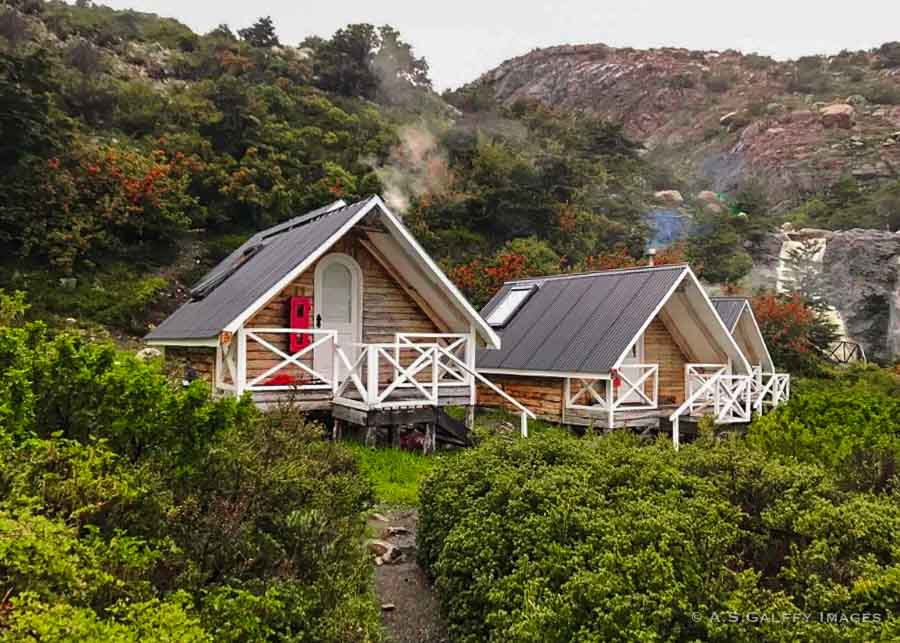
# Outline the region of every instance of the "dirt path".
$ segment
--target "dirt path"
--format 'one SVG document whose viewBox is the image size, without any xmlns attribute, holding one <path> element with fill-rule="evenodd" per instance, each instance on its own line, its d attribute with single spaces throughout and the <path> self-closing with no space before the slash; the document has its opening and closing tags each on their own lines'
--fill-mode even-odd
<svg viewBox="0 0 900 643">
<path fill-rule="evenodd" d="M 385 627 L 392 640 L 398 643 L 435 643 L 448 641 L 446 628 L 441 618 L 439 603 L 426 576 L 416 561 L 416 538 L 417 512 L 413 510 L 387 511 L 370 517 L 369 524 L 378 539 L 395 549 L 375 559 L 376 567 L 375 573 L 376 591 L 382 610 L 382 616 Z M 385 545 L 379 544 L 370 548 L 380 550 Z"/>
</svg>

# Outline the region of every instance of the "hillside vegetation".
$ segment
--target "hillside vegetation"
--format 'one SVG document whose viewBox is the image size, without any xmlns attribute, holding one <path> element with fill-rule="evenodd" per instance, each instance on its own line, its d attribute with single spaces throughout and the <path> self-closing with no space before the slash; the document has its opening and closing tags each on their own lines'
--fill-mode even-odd
<svg viewBox="0 0 900 643">
<path fill-rule="evenodd" d="M 211 399 L 208 387 L 199 381 L 182 389 L 155 365 L 145 364 L 107 344 L 92 343 L 68 334 L 53 334 L 40 321 L 21 325 L 22 301 L 0 294 L 0 584 L 0 637 L 12 641 L 372 641 L 380 637 L 368 563 L 360 546 L 364 527 L 362 513 L 374 498 L 351 453 L 340 445 L 322 440 L 322 429 L 289 410 L 260 416 L 249 400 Z"/>
<path fill-rule="evenodd" d="M 30 291 L 36 317 L 74 317 L 139 334 L 183 299 L 185 288 L 251 232 L 339 198 L 351 200 L 381 192 L 449 269 L 468 265 L 476 257 L 505 276 L 507 257 L 513 253 L 521 271 L 546 271 L 582 266 L 589 258 L 619 248 L 640 257 L 647 232 L 641 219 L 650 169 L 617 126 L 525 105 L 462 116 L 431 90 L 427 66 L 390 26 L 350 25 L 328 38 L 311 38 L 295 47 L 282 44 L 268 18 L 235 33 L 227 25 L 200 36 L 174 20 L 84 3 L 74 6 L 56 1 L 19 0 L 0 10 L 0 95 L 3 99 L 0 204 L 0 253 L 5 263 L 0 286 Z M 488 288 L 479 284 L 468 289 L 482 301 Z"/>
</svg>

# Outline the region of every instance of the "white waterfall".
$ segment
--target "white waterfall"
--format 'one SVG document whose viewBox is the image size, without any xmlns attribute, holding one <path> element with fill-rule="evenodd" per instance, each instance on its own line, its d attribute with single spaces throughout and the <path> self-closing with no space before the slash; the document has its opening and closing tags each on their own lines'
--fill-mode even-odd
<svg viewBox="0 0 900 643">
<path fill-rule="evenodd" d="M 811 273 L 815 275 L 821 274 L 828 240 L 826 236 L 813 236 L 807 230 L 800 233 L 786 231 L 779 255 L 776 273 L 776 290 L 780 293 L 786 293 L 796 291 L 801 281 Z M 852 341 L 848 333 L 845 321 L 837 310 L 829 303 L 826 315 L 837 327 L 840 340 Z M 797 256 L 802 256 L 803 262 L 802 268 L 797 268 Z"/>
</svg>

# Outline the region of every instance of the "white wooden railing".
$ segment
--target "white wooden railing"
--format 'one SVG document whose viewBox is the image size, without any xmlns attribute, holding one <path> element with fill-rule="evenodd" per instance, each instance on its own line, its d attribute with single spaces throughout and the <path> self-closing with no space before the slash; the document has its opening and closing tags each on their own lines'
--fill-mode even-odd
<svg viewBox="0 0 900 643">
<path fill-rule="evenodd" d="M 470 359 L 470 352 L 475 348 L 470 345 L 469 335 L 444 333 L 397 333 L 395 337 L 394 353 L 396 361 L 400 362 L 402 353 L 410 353 L 420 357 L 429 347 L 437 345 L 442 346 L 445 350 L 467 363 Z M 438 386 L 470 386 L 474 380 L 468 371 L 458 368 L 442 356 L 438 354 Z M 413 384 L 406 382 L 399 387 L 411 388 Z M 395 369 L 395 377 L 400 374 Z"/>
<path fill-rule="evenodd" d="M 618 371 L 619 387 L 613 384 L 613 375 L 608 379 L 584 379 L 580 378 L 567 380 L 565 397 L 567 408 L 595 413 L 605 414 L 610 428 L 614 426 L 615 412 L 619 410 L 649 410 L 658 408 L 659 380 L 659 364 L 654 364 L 627 365 L 624 371 Z M 649 381 L 651 391 L 648 395 L 646 389 Z M 573 382 L 577 383 L 574 391 L 572 386 Z M 627 372 L 636 372 L 629 377 Z M 596 387 L 603 385 L 601 391 Z"/>
<path fill-rule="evenodd" d="M 332 330 L 276 328 L 261 327 L 239 330 L 228 345 L 217 350 L 216 365 L 216 389 L 241 394 L 245 391 L 334 391 L 337 385 L 337 363 L 335 359 L 331 360 L 332 368 L 327 372 L 315 367 L 314 354 L 319 350 L 329 351 L 333 354 L 340 351 L 337 345 L 337 332 Z M 261 353 L 268 357 L 273 356 L 279 361 L 256 375 L 248 365 L 248 347 L 256 345 L 264 349 Z M 291 353 L 275 345 L 271 335 L 289 337 L 296 335 L 311 336 L 311 341 L 298 351 Z M 280 376 L 284 376 L 282 383 L 271 383 Z"/>
<path fill-rule="evenodd" d="M 458 387 L 479 381 L 515 407 L 521 415 L 521 432 L 524 437 L 528 435 L 527 421 L 536 417 L 532 412 L 474 369 L 452 352 L 456 346 L 447 347 L 440 344 L 415 344 L 416 358 L 405 367 L 397 356 L 397 343 L 391 344 L 357 344 L 360 353 L 354 361 L 345 360 L 346 377 L 336 390 L 335 400 L 345 405 L 362 410 L 377 408 L 401 408 L 427 405 L 440 406 L 441 388 L 445 386 Z M 384 365 L 388 365 L 396 375 L 388 382 L 382 382 L 380 376 Z M 403 399 L 390 398 L 397 394 L 404 387 Z"/>
<path fill-rule="evenodd" d="M 534 419 L 535 414 L 475 370 L 474 339 L 472 335 L 429 333 L 397 333 L 393 343 L 339 343 L 337 332 L 332 330 L 276 328 L 244 328 L 239 330 L 229 344 L 217 350 L 216 388 L 239 395 L 246 391 L 258 392 L 297 391 L 330 391 L 334 400 L 361 410 L 440 405 L 442 391 L 449 389 L 463 390 L 470 404 L 475 404 L 475 382 L 481 382 L 517 409 L 521 416 L 521 433 L 527 437 L 529 418 Z M 276 362 L 257 374 L 248 368 L 248 345 L 261 347 L 263 355 L 277 357 Z M 271 336 L 290 336 L 299 334 L 313 338 L 306 346 L 293 353 L 279 347 Z M 316 352 L 326 351 L 328 369 L 316 368 Z M 646 377 L 636 381 L 639 388 Z"/>
<path fill-rule="evenodd" d="M 754 391 L 754 409 L 758 414 L 762 414 L 766 408 L 774 408 L 787 401 L 790 397 L 790 375 L 784 373 L 764 374 L 760 373 Z"/>
<path fill-rule="evenodd" d="M 715 424 L 747 423 L 751 421 L 753 412 L 762 413 L 766 406 L 773 408 L 786 401 L 790 394 L 790 376 L 782 373 L 764 374 L 759 367 L 754 367 L 750 375 L 729 375 L 727 366 L 719 364 L 688 364 L 685 369 L 686 377 L 686 401 L 670 415 L 673 433 L 673 444 L 677 450 L 680 441 L 679 423 L 682 416 L 711 415 Z"/>
</svg>

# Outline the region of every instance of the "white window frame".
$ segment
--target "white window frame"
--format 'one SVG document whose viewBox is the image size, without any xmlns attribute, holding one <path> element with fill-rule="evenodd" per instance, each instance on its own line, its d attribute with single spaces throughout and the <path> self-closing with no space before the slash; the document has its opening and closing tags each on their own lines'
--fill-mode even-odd
<svg viewBox="0 0 900 643">
<path fill-rule="evenodd" d="M 493 328 L 504 328 L 528 301 L 537 289 L 535 283 L 530 285 L 512 286 L 486 317 L 487 324 Z M 501 320 L 493 321 L 494 317 L 503 305 L 507 303 L 512 295 L 518 292 L 524 292 L 525 296 L 510 309 Z"/>
</svg>

